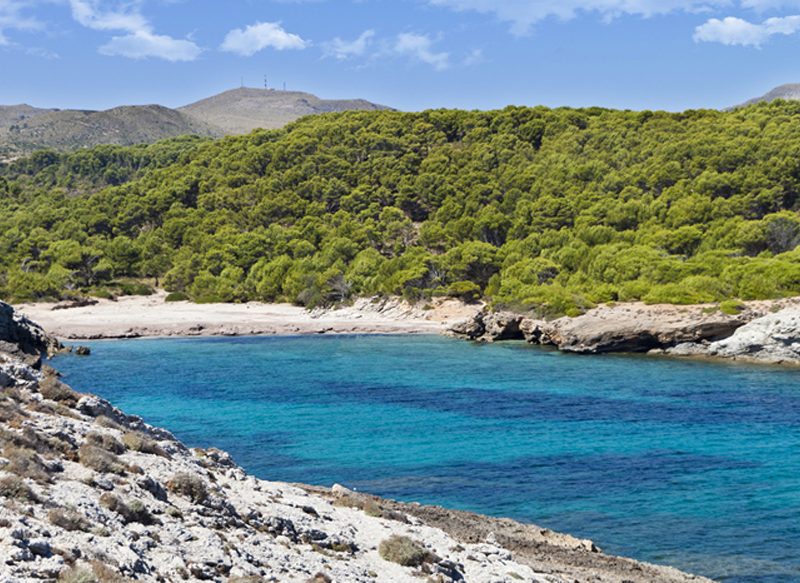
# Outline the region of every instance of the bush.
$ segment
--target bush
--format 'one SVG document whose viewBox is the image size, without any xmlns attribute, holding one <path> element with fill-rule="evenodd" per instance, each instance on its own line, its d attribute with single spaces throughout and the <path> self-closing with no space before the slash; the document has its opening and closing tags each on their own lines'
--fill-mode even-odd
<svg viewBox="0 0 800 583">
<path fill-rule="evenodd" d="M 418 567 L 427 562 L 431 561 L 432 555 L 422 545 L 406 536 L 394 535 L 380 543 L 378 551 L 380 556 L 385 560 L 409 567 Z"/>
<path fill-rule="evenodd" d="M 7 476 L 0 479 L 0 497 L 24 501 L 29 501 L 33 502 L 38 499 L 32 490 L 23 479 L 18 476 Z"/>
<path fill-rule="evenodd" d="M 75 391 L 54 376 L 48 376 L 39 382 L 39 391 L 44 398 L 50 400 L 62 403 L 70 407 L 74 407 L 80 398 L 80 394 Z"/>
<path fill-rule="evenodd" d="M 744 303 L 736 300 L 728 300 L 721 302 L 719 307 L 721 312 L 728 315 L 737 315 L 743 311 L 746 307 Z"/>
<path fill-rule="evenodd" d="M 164 301 L 167 302 L 176 302 L 189 301 L 190 297 L 186 293 L 182 292 L 172 292 L 167 295 Z"/>
<path fill-rule="evenodd" d="M 86 438 L 87 443 L 112 453 L 115 454 L 121 454 L 125 452 L 126 448 L 121 442 L 111 435 L 102 433 L 92 432 L 87 435 Z"/>
<path fill-rule="evenodd" d="M 100 580 L 95 575 L 93 571 L 89 569 L 81 567 L 72 567 L 66 569 L 60 573 L 57 581 L 60 583 L 100 583 Z"/>
<path fill-rule="evenodd" d="M 157 455 L 164 457 L 168 457 L 166 453 L 157 442 L 138 432 L 127 432 L 123 435 L 122 440 L 123 444 L 130 450 L 142 453 Z"/>
<path fill-rule="evenodd" d="M 154 520 L 148 509 L 141 501 L 135 500 L 126 503 L 116 496 L 109 493 L 104 493 L 100 498 L 100 504 L 107 509 L 120 515 L 126 524 L 134 522 L 146 525 L 153 524 Z"/>
<path fill-rule="evenodd" d="M 179 473 L 172 477 L 167 483 L 168 490 L 188 498 L 196 503 L 201 503 L 207 499 L 208 493 L 205 483 L 200 477 L 192 474 L 184 473 Z"/>
<path fill-rule="evenodd" d="M 8 446 L 3 449 L 3 455 L 9 460 L 7 465 L 1 468 L 22 478 L 28 478 L 41 483 L 45 483 L 50 481 L 49 471 L 37 453 L 33 450 L 20 447 Z"/>
<path fill-rule="evenodd" d="M 79 449 L 79 460 L 81 464 L 94 470 L 101 473 L 112 473 L 124 475 L 126 470 L 124 466 L 113 453 L 104 450 L 92 445 L 84 444 Z"/>
<path fill-rule="evenodd" d="M 92 525 L 84 516 L 74 510 L 70 509 L 57 508 L 52 510 L 48 513 L 48 520 L 54 525 L 69 531 L 80 531 L 84 532 L 89 531 Z"/>
</svg>

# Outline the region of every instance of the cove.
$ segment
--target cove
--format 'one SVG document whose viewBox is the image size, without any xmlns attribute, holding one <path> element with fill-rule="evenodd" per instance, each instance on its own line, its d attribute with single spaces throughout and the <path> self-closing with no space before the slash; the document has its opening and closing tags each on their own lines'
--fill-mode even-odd
<svg viewBox="0 0 800 583">
<path fill-rule="evenodd" d="M 100 395 L 126 411 L 169 429 L 190 446 L 227 449 L 246 470 L 264 479 L 328 485 L 336 483 L 384 496 L 510 517 L 594 540 L 604 551 L 673 566 L 724 581 L 789 582 L 800 578 L 800 370 L 629 356 L 579 357 L 516 343 L 480 345 L 434 336 L 311 336 L 125 340 L 90 343 L 92 357 L 59 356 L 52 362 L 75 389 Z"/>
</svg>

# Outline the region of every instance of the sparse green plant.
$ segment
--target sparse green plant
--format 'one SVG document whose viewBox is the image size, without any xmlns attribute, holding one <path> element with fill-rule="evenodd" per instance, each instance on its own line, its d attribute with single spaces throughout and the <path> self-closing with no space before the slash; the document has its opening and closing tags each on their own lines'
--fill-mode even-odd
<svg viewBox="0 0 800 583">
<path fill-rule="evenodd" d="M 130 431 L 125 433 L 122 437 L 123 444 L 130 450 L 142 453 L 157 455 L 164 457 L 168 457 L 166 453 L 155 440 L 151 439 L 143 434 L 142 433 Z"/>
<path fill-rule="evenodd" d="M 33 491 L 21 477 L 15 475 L 11 475 L 0 478 L 0 497 L 22 501 L 26 501 L 35 502 L 37 498 Z"/>
<path fill-rule="evenodd" d="M 101 473 L 113 473 L 123 475 L 126 473 L 126 468 L 113 453 L 104 450 L 96 446 L 85 444 L 79 448 L 79 460 L 81 464 L 94 470 Z"/>
<path fill-rule="evenodd" d="M 126 446 L 112 435 L 106 433 L 92 432 L 86 435 L 86 442 L 103 450 L 116 454 L 123 454 L 126 450 Z"/>
<path fill-rule="evenodd" d="M 720 311 L 725 314 L 734 316 L 739 314 L 746 308 L 745 304 L 737 300 L 727 300 L 720 303 L 719 307 Z"/>
<path fill-rule="evenodd" d="M 62 508 L 57 508 L 49 511 L 48 516 L 50 523 L 69 531 L 79 531 L 86 532 L 90 530 L 93 525 L 83 515 L 72 509 Z"/>
<path fill-rule="evenodd" d="M 11 446 L 6 446 L 3 451 L 4 457 L 9 461 L 2 469 L 15 474 L 20 477 L 27 478 L 43 483 L 49 482 L 51 478 L 48 470 L 40 457 L 34 450 L 21 447 Z"/>
<path fill-rule="evenodd" d="M 58 583 L 101 583 L 97 577 L 91 569 L 84 567 L 69 567 L 61 572 L 58 577 Z"/>
<path fill-rule="evenodd" d="M 418 567 L 432 559 L 432 554 L 428 551 L 419 543 L 406 536 L 398 535 L 393 535 L 380 543 L 378 551 L 380 556 L 386 561 L 393 562 L 408 567 Z"/>
<path fill-rule="evenodd" d="M 104 507 L 120 515 L 125 523 L 130 523 L 135 522 L 146 525 L 151 525 L 154 521 L 153 516 L 142 502 L 138 500 L 133 500 L 126 503 L 116 495 L 109 493 L 104 493 L 100 498 L 100 504 Z"/>
<path fill-rule="evenodd" d="M 207 499 L 208 495 L 207 487 L 204 481 L 199 476 L 187 473 L 179 473 L 172 477 L 167 483 L 167 489 L 172 492 L 176 493 L 190 499 L 196 503 L 202 503 Z"/>
<path fill-rule="evenodd" d="M 39 382 L 39 391 L 44 398 L 49 400 L 58 402 L 70 407 L 74 407 L 80 399 L 81 395 L 59 380 L 56 376 L 48 375 Z"/>
</svg>

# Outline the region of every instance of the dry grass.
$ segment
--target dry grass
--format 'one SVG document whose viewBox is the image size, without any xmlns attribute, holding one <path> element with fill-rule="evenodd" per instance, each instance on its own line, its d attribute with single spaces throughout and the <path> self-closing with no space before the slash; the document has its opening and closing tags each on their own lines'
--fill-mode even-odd
<svg viewBox="0 0 800 583">
<path fill-rule="evenodd" d="M 82 396 L 62 382 L 55 375 L 47 375 L 39 384 L 39 391 L 45 399 L 58 402 L 70 407 L 74 407 Z"/>
<path fill-rule="evenodd" d="M 119 573 L 117 569 L 97 561 L 92 561 L 90 566 L 73 567 L 66 569 L 59 574 L 58 583 L 128 583 L 134 581 Z"/>
<path fill-rule="evenodd" d="M 94 470 L 101 473 L 113 473 L 123 475 L 126 473 L 126 468 L 114 454 L 96 446 L 85 444 L 79 448 L 79 460 L 81 464 Z"/>
<path fill-rule="evenodd" d="M 198 476 L 186 473 L 179 473 L 172 477 L 166 484 L 168 490 L 188 498 L 196 503 L 201 503 L 207 499 L 208 495 L 208 491 L 205 482 Z"/>
<path fill-rule="evenodd" d="M 0 481 L 0 497 L 22 501 L 27 501 L 34 502 L 38 500 L 37 496 L 22 478 L 15 475 L 3 477 Z"/>
<path fill-rule="evenodd" d="M 48 514 L 48 520 L 54 525 L 69 531 L 79 531 L 86 532 L 90 530 L 92 525 L 85 517 L 76 511 L 69 509 L 58 508 L 51 510 Z"/>
<path fill-rule="evenodd" d="M 100 498 L 100 504 L 104 507 L 120 515 L 123 520 L 126 524 L 134 522 L 146 525 L 150 525 L 154 523 L 153 517 L 143 503 L 137 500 L 130 501 L 126 503 L 118 497 L 109 493 L 104 493 Z"/>
<path fill-rule="evenodd" d="M 385 560 L 409 567 L 418 567 L 431 560 L 432 556 L 421 544 L 405 536 L 398 535 L 394 535 L 380 543 L 378 551 L 380 556 Z"/>
<path fill-rule="evenodd" d="M 143 434 L 138 432 L 126 432 L 122 437 L 123 444 L 130 450 L 146 454 L 158 455 L 164 457 L 169 457 L 166 453 L 155 440 L 151 439 Z"/>
<path fill-rule="evenodd" d="M 114 454 L 121 454 L 126 451 L 126 447 L 112 435 L 98 432 L 92 432 L 86 435 L 86 440 L 89 444 Z"/>
<path fill-rule="evenodd" d="M 17 475 L 22 478 L 28 478 L 41 483 L 48 483 L 51 479 L 50 474 L 39 455 L 34 451 L 30 449 L 14 446 L 6 446 L 3 451 L 3 456 L 9 460 L 7 464 L 2 469 Z"/>
</svg>

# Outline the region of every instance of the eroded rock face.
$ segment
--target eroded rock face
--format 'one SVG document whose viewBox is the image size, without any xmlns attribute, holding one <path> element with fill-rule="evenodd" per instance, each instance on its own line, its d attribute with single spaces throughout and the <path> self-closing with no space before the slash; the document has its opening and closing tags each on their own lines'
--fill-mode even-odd
<svg viewBox="0 0 800 583">
<path fill-rule="evenodd" d="M 529 325 L 532 321 L 519 314 L 506 311 L 495 312 L 487 310 L 483 310 L 472 317 L 455 323 L 448 328 L 447 333 L 452 336 L 484 342 L 492 342 L 506 340 L 520 340 L 527 339 L 528 335 L 523 329 L 523 323 Z M 530 328 L 530 338 L 534 337 L 533 327 Z"/>
<path fill-rule="evenodd" d="M 736 359 L 747 359 L 770 363 L 800 363 L 800 308 L 789 308 L 759 318 L 738 329 L 733 335 L 726 339 L 711 343 L 707 349 L 707 353 L 712 356 L 718 356 Z"/>
<path fill-rule="evenodd" d="M 16 313 L 12 307 L 4 302 L 0 302 L 0 352 L 14 355 L 29 364 L 36 367 L 40 366 L 42 356 L 58 350 L 60 346 L 57 340 L 48 336 L 41 327 L 22 315 Z"/>
</svg>

